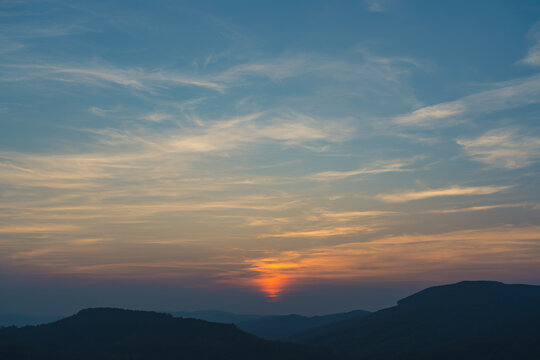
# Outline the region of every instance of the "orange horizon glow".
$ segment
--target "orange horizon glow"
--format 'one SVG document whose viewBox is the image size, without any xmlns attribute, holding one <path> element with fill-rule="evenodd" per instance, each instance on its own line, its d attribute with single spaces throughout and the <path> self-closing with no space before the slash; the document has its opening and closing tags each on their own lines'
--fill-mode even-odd
<svg viewBox="0 0 540 360">
<path fill-rule="evenodd" d="M 258 287 L 268 300 L 272 301 L 276 301 L 280 299 L 284 295 L 283 293 L 288 282 L 288 276 L 281 274 L 274 274 L 257 278 L 252 280 L 254 284 Z"/>
</svg>

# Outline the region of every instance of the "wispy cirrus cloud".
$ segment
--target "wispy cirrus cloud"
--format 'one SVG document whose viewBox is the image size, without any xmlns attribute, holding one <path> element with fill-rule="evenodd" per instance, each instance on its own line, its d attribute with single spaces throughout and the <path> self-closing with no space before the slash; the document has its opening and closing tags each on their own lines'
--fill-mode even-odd
<svg viewBox="0 0 540 360">
<path fill-rule="evenodd" d="M 74 24 L 66 25 L 53 25 L 43 24 L 41 25 L 35 24 L 33 25 L 23 26 L 5 25 L 0 27 L 0 31 L 6 36 L 10 38 L 24 39 L 47 38 L 66 36 L 85 33 L 91 30 L 81 25 Z"/>
<path fill-rule="evenodd" d="M 459 213 L 468 212 L 485 211 L 497 209 L 512 208 L 521 207 L 525 207 L 531 204 L 527 203 L 519 203 L 515 204 L 505 204 L 487 205 L 467 207 L 448 209 L 430 210 L 425 213 L 437 213 L 444 214 Z"/>
<path fill-rule="evenodd" d="M 67 232 L 71 232 L 78 229 L 78 226 L 74 225 L 58 224 L 40 224 L 26 225 L 23 224 L 19 225 L 10 225 L 0 226 L 0 233 L 17 234 L 47 233 Z"/>
<path fill-rule="evenodd" d="M 218 123 L 202 129 L 196 129 L 189 135 L 181 135 L 176 138 L 171 138 L 168 144 L 171 150 L 177 152 L 185 152 L 206 153 L 210 152 L 232 150 L 243 144 L 266 142 L 279 142 L 289 145 L 298 145 L 303 143 L 320 141 L 329 142 L 338 142 L 345 141 L 351 138 L 354 128 L 345 120 L 320 120 L 306 115 L 294 113 L 263 117 L 264 113 L 255 113 Z"/>
<path fill-rule="evenodd" d="M 375 197 L 378 199 L 387 202 L 392 202 L 396 203 L 403 202 L 426 199 L 436 197 L 460 196 L 475 195 L 487 195 L 503 191 L 512 188 L 512 186 L 482 186 L 470 187 L 453 186 L 446 188 L 434 189 L 418 191 L 408 191 L 391 194 L 380 194 Z"/>
<path fill-rule="evenodd" d="M 297 77 L 309 74 L 315 77 L 341 81 L 374 80 L 382 82 L 397 84 L 398 78 L 408 73 L 411 67 L 420 68 L 424 67 L 418 60 L 410 57 L 382 56 L 373 54 L 361 46 L 355 51 L 363 56 L 360 62 L 347 62 L 340 59 L 322 57 L 310 54 L 304 54 L 300 53 L 292 56 L 274 58 L 270 60 L 248 62 L 236 65 L 219 73 L 209 76 L 216 81 L 234 86 L 234 84 L 241 85 L 253 78 L 266 78 L 274 81 L 278 81 Z"/>
<path fill-rule="evenodd" d="M 104 239 L 81 238 L 69 243 L 60 241 L 45 246 L 14 252 L 7 258 L 38 266 L 44 272 L 124 278 L 177 278 L 197 274 L 218 281 L 226 281 L 235 285 L 248 284 L 265 287 L 261 290 L 282 290 L 296 283 L 308 283 L 312 280 L 346 281 L 373 280 L 398 280 L 414 274 L 416 278 L 440 280 L 440 275 L 463 272 L 476 275 L 497 273 L 506 274 L 515 266 L 540 267 L 540 262 L 537 257 L 540 226 L 504 226 L 430 234 L 407 234 L 396 236 L 384 236 L 370 240 L 284 251 L 266 250 L 263 256 L 231 257 L 230 251 L 226 255 L 210 254 L 204 259 L 194 259 L 192 254 L 183 254 L 184 248 L 176 249 L 165 243 L 161 244 L 171 252 L 163 256 L 155 246 L 145 247 L 148 251 L 143 262 L 136 252 L 126 252 L 121 259 L 110 253 L 115 243 Z M 88 259 L 89 252 L 97 258 Z"/>
<path fill-rule="evenodd" d="M 328 144 L 347 141 L 353 137 L 355 129 L 350 119 L 322 119 L 299 113 L 291 112 L 257 112 L 222 120 L 214 120 L 204 121 L 197 119 L 195 126 L 186 126 L 170 129 L 164 132 L 158 132 L 144 125 L 133 130 L 125 129 L 120 130 L 112 128 L 97 130 L 83 130 L 97 135 L 100 142 L 117 147 L 134 145 L 162 153 L 193 153 L 206 154 L 223 152 L 237 149 L 247 145 L 259 145 L 267 143 L 277 143 L 289 146 L 302 146 L 307 149 L 311 149 L 307 144 L 320 143 Z M 162 113 L 152 113 L 147 115 L 138 118 L 155 122 L 171 118 L 170 114 Z M 100 116 L 110 113 L 100 109 L 94 110 Z"/>
<path fill-rule="evenodd" d="M 77 83 L 87 86 L 98 86 L 115 85 L 139 91 L 151 92 L 177 86 L 188 86 L 211 90 L 222 93 L 228 89 L 263 84 L 262 79 L 277 82 L 302 76 L 310 75 L 326 82 L 337 83 L 362 81 L 370 84 L 370 90 L 379 93 L 399 93 L 408 88 L 401 81 L 410 71 L 411 66 L 417 68 L 423 66 L 413 58 L 375 56 L 361 50 L 364 56 L 361 61 L 347 62 L 340 59 L 321 57 L 309 54 L 300 54 L 242 63 L 217 71 L 205 68 L 201 73 L 186 69 L 180 71 L 173 69 L 133 67 L 129 68 L 100 63 L 80 64 L 50 63 L 0 63 L 0 68 L 7 69 L 6 74 L 0 80 L 6 82 L 40 79 L 54 81 Z"/>
<path fill-rule="evenodd" d="M 320 211 L 319 213 L 321 217 L 334 221 L 342 222 L 346 222 L 363 218 L 371 218 L 376 217 L 393 215 L 398 214 L 398 212 L 390 211 L 344 211 L 340 212 L 324 211 Z"/>
<path fill-rule="evenodd" d="M 364 0 L 367 10 L 371 12 L 382 12 L 386 11 L 386 7 L 383 5 L 383 1 L 381 0 Z"/>
<path fill-rule="evenodd" d="M 525 167 L 532 164 L 540 158 L 540 137 L 527 136 L 524 131 L 516 128 L 501 128 L 491 130 L 476 138 L 470 139 L 464 138 L 457 140 L 457 144 L 461 145 L 465 151 L 473 160 L 492 166 L 510 169 L 516 169 Z"/>
<path fill-rule="evenodd" d="M 91 141 L 85 146 L 86 152 L 71 153 L 61 152 L 52 153 L 0 152 L 0 185 L 3 190 L 3 200 L 0 209 L 4 217 L 13 226 L 0 229 L 0 233 L 35 234 L 55 229 L 40 227 L 29 228 L 25 221 L 29 216 L 39 223 L 67 223 L 82 227 L 68 229 L 63 232 L 80 237 L 93 237 L 97 224 L 114 223 L 146 224 L 160 222 L 166 217 L 196 218 L 213 223 L 224 214 L 237 216 L 250 225 L 246 231 L 257 232 L 256 226 L 280 225 L 288 222 L 274 219 L 284 219 L 288 210 L 306 205 L 300 196 L 287 196 L 285 191 L 274 190 L 267 185 L 279 183 L 280 175 L 270 176 L 240 173 L 222 166 L 219 159 L 215 162 L 215 157 L 226 159 L 250 150 L 259 151 L 258 145 L 285 147 L 301 147 L 314 142 L 330 143 L 349 140 L 351 130 L 341 121 L 318 119 L 300 114 L 278 114 L 257 113 L 223 120 L 205 120 L 197 124 L 175 128 L 176 124 L 168 124 L 166 131 L 154 131 L 148 122 L 140 122 L 139 128 L 94 130 L 88 130 L 92 136 Z M 234 222 L 218 225 L 233 232 L 241 230 Z M 211 171 L 199 166 L 200 161 L 218 165 Z M 288 183 L 305 180 L 285 178 Z M 256 197 L 241 192 L 256 192 Z"/>
<path fill-rule="evenodd" d="M 362 225 L 356 226 L 337 226 L 327 227 L 316 229 L 311 230 L 291 231 L 279 233 L 265 234 L 258 235 L 261 238 L 271 237 L 276 238 L 313 238 L 328 237 L 348 235 L 357 233 L 362 232 L 369 232 L 374 230 L 374 227 L 370 226 Z"/>
<path fill-rule="evenodd" d="M 386 162 L 379 165 L 371 168 L 363 168 L 354 170 L 344 171 L 328 171 L 316 173 L 309 176 L 310 179 L 317 181 L 335 181 L 357 176 L 364 175 L 371 175 L 384 173 L 399 172 L 406 172 L 411 170 L 403 167 L 408 165 L 410 163 L 402 162 Z"/>
<path fill-rule="evenodd" d="M 452 123 L 456 117 L 461 117 L 480 114 L 486 114 L 496 111 L 521 107 L 530 104 L 540 102 L 540 75 L 534 75 L 529 77 L 501 83 L 494 89 L 473 94 L 454 101 L 423 107 L 408 114 L 397 116 L 392 119 L 393 123 L 405 126 L 445 126 Z"/>
<path fill-rule="evenodd" d="M 141 116 L 142 121 L 143 120 L 146 120 L 154 122 L 161 122 L 170 119 L 172 116 L 170 114 L 158 112 L 154 112 L 146 115 Z"/>
<path fill-rule="evenodd" d="M 426 125 L 435 120 L 444 119 L 456 115 L 462 114 L 465 110 L 466 106 L 457 100 L 456 102 L 445 103 L 421 108 L 411 113 L 394 118 L 395 123 L 403 125 Z"/>
<path fill-rule="evenodd" d="M 169 129 L 165 132 L 156 132 L 144 127 L 139 130 L 88 130 L 94 134 L 99 142 L 95 152 L 76 154 L 53 154 L 47 155 L 12 152 L 4 152 L 0 154 L 0 165 L 4 170 L 2 180 L 6 182 L 14 181 L 37 185 L 47 183 L 58 187 L 83 186 L 98 179 L 113 179 L 139 172 L 143 169 L 153 169 L 159 164 L 170 172 L 181 171 L 190 161 L 189 159 L 175 158 L 173 154 L 186 153 L 199 154 L 218 153 L 234 150 L 246 145 L 258 145 L 262 143 L 275 143 L 290 146 L 302 146 L 306 143 L 315 142 L 337 142 L 349 140 L 352 130 L 341 120 L 316 119 L 302 114 L 278 114 L 266 116 L 262 113 L 256 113 L 221 121 L 215 121 L 209 125 L 177 129 Z M 114 153 L 103 153 L 103 145 L 107 146 Z"/>
<path fill-rule="evenodd" d="M 540 22 L 538 22 L 532 26 L 529 32 L 529 37 L 535 42 L 529 49 L 526 55 L 523 59 L 519 61 L 519 63 L 531 66 L 540 66 Z"/>
<path fill-rule="evenodd" d="M 510 273 L 513 267 L 525 264 L 540 270 L 540 262 L 537 257 L 540 226 L 503 226 L 480 229 L 464 230 L 431 234 L 407 234 L 399 236 L 389 236 L 361 242 L 352 242 L 331 246 L 323 246 L 299 250 L 292 250 L 270 253 L 264 257 L 245 260 L 249 273 L 239 271 L 233 282 L 247 282 L 258 287 L 270 297 L 277 297 L 295 284 L 309 283 L 314 280 L 318 282 L 326 280 L 332 281 L 393 280 L 397 280 L 414 275 L 417 280 L 421 278 L 425 280 L 451 276 L 460 277 L 462 273 L 473 274 L 477 276 Z M 467 270 L 461 270 L 465 264 Z"/>
<path fill-rule="evenodd" d="M 138 90 L 151 90 L 165 86 L 192 86 L 204 88 L 217 91 L 224 91 L 225 85 L 199 77 L 186 75 L 174 72 L 167 72 L 160 70 L 149 71 L 138 68 L 127 69 L 110 66 L 100 66 L 96 65 L 86 67 L 62 65 L 20 64 L 0 64 L 0 67 L 6 68 L 10 70 L 10 74 L 0 81 L 17 81 L 28 80 L 37 78 L 56 81 L 71 82 L 75 82 L 87 85 L 117 85 Z"/>
</svg>

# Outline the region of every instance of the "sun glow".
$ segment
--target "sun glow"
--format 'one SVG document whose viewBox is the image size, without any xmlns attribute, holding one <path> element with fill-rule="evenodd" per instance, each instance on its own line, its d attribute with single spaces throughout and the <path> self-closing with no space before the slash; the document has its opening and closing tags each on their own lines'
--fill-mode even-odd
<svg viewBox="0 0 540 360">
<path fill-rule="evenodd" d="M 283 294 L 285 288 L 287 283 L 287 276 L 282 274 L 275 274 L 261 277 L 253 280 L 253 281 L 261 290 L 264 294 L 269 300 L 276 301 L 280 299 Z"/>
</svg>

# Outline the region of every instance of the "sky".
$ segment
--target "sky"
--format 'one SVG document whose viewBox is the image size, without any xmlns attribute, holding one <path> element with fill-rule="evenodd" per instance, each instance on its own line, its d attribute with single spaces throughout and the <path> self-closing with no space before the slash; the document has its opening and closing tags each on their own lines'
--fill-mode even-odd
<svg viewBox="0 0 540 360">
<path fill-rule="evenodd" d="M 538 1 L 426 1 L 382 0 L 350 1 L 41 1 L 3 0 L 0 4 L 0 304 L 3 313 L 67 314 L 89 306 L 113 306 L 170 311 L 216 309 L 238 312 L 319 314 L 357 309 L 377 310 L 427 286 L 466 280 L 497 280 L 512 283 L 540 284 L 540 8 Z"/>
</svg>

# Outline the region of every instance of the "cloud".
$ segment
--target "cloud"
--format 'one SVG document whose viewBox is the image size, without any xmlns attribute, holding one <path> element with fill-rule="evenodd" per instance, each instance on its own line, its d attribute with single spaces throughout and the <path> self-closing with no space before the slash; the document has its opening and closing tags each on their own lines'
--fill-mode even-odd
<svg viewBox="0 0 540 360">
<path fill-rule="evenodd" d="M 0 37 L 0 54 L 5 54 L 10 52 L 14 52 L 23 49 L 25 46 L 23 44 L 9 40 L 1 36 Z"/>
<path fill-rule="evenodd" d="M 540 262 L 537 256 L 540 237 L 540 226 L 504 226 L 430 234 L 410 234 L 380 237 L 369 241 L 358 241 L 335 245 L 318 246 L 304 249 L 280 251 L 264 251 L 264 255 L 232 256 L 231 252 L 215 256 L 210 253 L 205 259 L 194 259 L 193 253 L 183 254 L 184 248 L 175 249 L 162 242 L 163 249 L 155 245 L 160 242 L 142 248 L 147 250 L 143 262 L 137 252 L 129 251 L 122 253 L 122 259 L 114 257 L 114 242 L 92 239 L 72 242 L 56 242 L 47 246 L 13 252 L 6 258 L 19 260 L 19 264 L 32 264 L 49 273 L 126 278 L 177 278 L 186 276 L 209 277 L 218 280 L 226 278 L 228 282 L 237 285 L 254 285 L 258 287 L 274 287 L 277 293 L 295 283 L 308 283 L 313 279 L 330 281 L 386 280 L 410 279 L 411 274 L 417 279 L 441 281 L 451 274 L 460 273 L 476 276 L 511 273 L 516 267 L 525 266 L 529 269 L 540 269 Z M 165 249 L 171 250 L 165 255 L 161 252 Z"/>
<path fill-rule="evenodd" d="M 99 66 L 77 67 L 65 65 L 10 64 L 0 64 L 0 67 L 9 68 L 11 77 L 3 79 L 3 81 L 18 81 L 39 78 L 58 81 L 69 82 L 75 82 L 86 85 L 105 85 L 112 84 L 139 90 L 144 90 L 148 91 L 158 88 L 176 86 L 190 86 L 206 88 L 220 92 L 224 90 L 225 85 L 210 81 L 200 77 L 190 76 L 173 72 L 165 72 L 161 70 L 147 71 L 139 68 L 125 69 L 109 66 Z"/>
<path fill-rule="evenodd" d="M 462 146 L 467 154 L 475 161 L 481 162 L 488 165 L 510 169 L 516 169 L 528 166 L 540 158 L 540 137 L 534 137 L 525 135 L 523 131 L 515 128 L 501 128 L 492 130 L 476 138 L 472 139 L 460 139 L 456 142 Z"/>
<path fill-rule="evenodd" d="M 269 234 L 262 234 L 258 236 L 261 238 L 269 237 L 280 238 L 306 238 L 329 237 L 347 235 L 356 233 L 364 231 L 368 232 L 373 231 L 373 227 L 365 226 L 343 226 L 339 227 L 328 227 L 320 229 L 311 230 L 303 231 L 293 231 L 281 233 Z"/>
<path fill-rule="evenodd" d="M 497 209 L 506 208 L 525 207 L 530 204 L 524 203 L 517 204 L 503 204 L 491 205 L 477 206 L 461 208 L 448 209 L 432 210 L 425 212 L 428 213 L 439 213 L 443 214 L 452 213 L 473 212 L 478 211 L 483 211 Z"/>
<path fill-rule="evenodd" d="M 392 194 L 380 194 L 375 197 L 378 199 L 387 202 L 403 202 L 426 199 L 436 197 L 460 196 L 471 195 L 487 195 L 503 191 L 511 188 L 513 186 L 490 186 L 468 187 L 452 186 L 452 187 L 440 189 L 435 189 L 420 191 L 410 191 Z"/>
<path fill-rule="evenodd" d="M 532 26 L 529 32 L 529 36 L 535 43 L 528 51 L 526 56 L 521 61 L 520 59 L 519 63 L 531 66 L 540 66 L 540 22 L 538 22 Z"/>
<path fill-rule="evenodd" d="M 539 248 L 540 226 L 502 226 L 482 229 L 464 230 L 442 233 L 421 235 L 411 234 L 384 237 L 368 241 L 277 252 L 269 252 L 266 256 L 246 260 L 248 273 L 239 272 L 233 282 L 246 282 L 260 288 L 266 294 L 280 294 L 289 290 L 294 291 L 295 284 L 326 281 L 398 280 L 410 278 L 441 281 L 467 276 L 506 275 L 512 274 L 519 266 L 525 266 L 529 269 L 540 269 L 540 262 L 537 256 Z M 274 279 L 272 288 L 268 289 L 265 279 Z"/>
<path fill-rule="evenodd" d="M 1 26 L 0 31 L 5 35 L 11 38 L 36 39 L 37 38 L 52 38 L 86 33 L 90 31 L 88 28 L 78 25 L 74 24 L 70 25 L 36 26 L 15 26 L 11 25 L 7 26 Z"/>
<path fill-rule="evenodd" d="M 24 225 L 17 225 L 12 225 L 0 226 L 0 233 L 18 234 L 41 233 L 71 232 L 78 229 L 78 226 L 73 225 L 57 224 L 46 224 Z"/>
<path fill-rule="evenodd" d="M 261 76 L 266 77 L 275 81 L 284 79 L 296 76 L 310 72 L 312 72 L 314 67 L 318 67 L 322 66 L 305 56 L 292 56 L 294 57 L 280 58 L 265 62 L 254 62 L 237 65 L 217 75 L 216 78 L 220 81 L 227 83 L 232 83 L 245 80 L 246 78 L 254 76 Z"/>
<path fill-rule="evenodd" d="M 540 102 L 540 75 L 534 75 L 530 77 L 514 80 L 498 84 L 496 89 L 485 91 L 470 95 L 454 101 L 442 103 L 418 109 L 408 114 L 397 116 L 392 119 L 393 123 L 406 126 L 439 126 L 451 124 L 459 116 L 463 117 L 479 114 L 484 114 L 496 111 L 521 107 L 530 104 Z"/>
<path fill-rule="evenodd" d="M 370 175 L 393 172 L 406 172 L 412 170 L 403 168 L 407 164 L 402 162 L 392 163 L 388 163 L 384 164 L 381 164 L 381 166 L 372 168 L 363 168 L 354 170 L 346 171 L 327 171 L 313 174 L 308 177 L 311 179 L 317 181 L 333 181 L 340 180 L 351 177 L 362 175 Z"/>
<path fill-rule="evenodd" d="M 276 225 L 280 225 L 292 222 L 294 218 L 284 218 L 264 217 L 247 217 L 247 226 L 263 226 Z"/>
<path fill-rule="evenodd" d="M 155 122 L 159 122 L 170 119 L 171 117 L 171 115 L 170 114 L 162 113 L 151 113 L 141 117 L 141 119 L 150 121 Z"/>
<path fill-rule="evenodd" d="M 382 12 L 386 11 L 385 7 L 383 5 L 381 0 L 364 0 L 365 3 L 368 11 L 373 12 Z"/>
<path fill-rule="evenodd" d="M 426 107 L 416 110 L 410 114 L 399 116 L 394 119 L 394 123 L 405 125 L 418 125 L 426 123 L 435 120 L 447 118 L 452 116 L 461 114 L 465 111 L 466 107 L 462 103 L 458 102 L 452 102 L 450 103 L 445 103 Z"/>
<path fill-rule="evenodd" d="M 101 117 L 105 117 L 111 110 L 104 109 L 97 107 L 93 106 L 93 107 L 88 108 L 88 111 L 94 115 Z"/>
<path fill-rule="evenodd" d="M 323 211 L 320 215 L 328 219 L 335 221 L 344 222 L 358 219 L 368 217 L 376 217 L 383 216 L 399 214 L 397 212 L 387 211 L 356 211 L 334 212 L 329 212 Z"/>
<path fill-rule="evenodd" d="M 407 57 L 377 56 L 372 54 L 364 48 L 357 48 L 356 52 L 364 55 L 361 62 L 346 62 L 340 59 L 322 57 L 303 53 L 285 57 L 279 57 L 268 60 L 243 63 L 232 67 L 220 73 L 209 75 L 214 81 L 232 86 L 244 85 L 254 78 L 266 78 L 276 82 L 309 74 L 313 77 L 326 78 L 341 81 L 352 81 L 360 79 L 376 79 L 380 81 L 396 83 L 398 77 L 407 73 L 411 67 L 422 68 L 422 64 L 414 58 Z"/>
<path fill-rule="evenodd" d="M 304 143 L 321 141 L 328 142 L 338 142 L 345 141 L 351 138 L 353 131 L 347 120 L 322 120 L 298 113 L 282 114 L 270 116 L 260 113 L 256 113 L 216 123 L 208 127 L 196 130 L 190 135 L 179 136 L 171 139 L 168 144 L 170 151 L 192 153 L 204 153 L 230 150 L 235 149 L 243 144 L 271 142 L 279 142 L 289 145 L 300 145 Z"/>
<path fill-rule="evenodd" d="M 59 90 L 63 91 L 65 83 L 87 87 L 108 87 L 118 91 L 128 90 L 132 95 L 138 96 L 144 94 L 156 99 L 165 91 L 179 87 L 190 87 L 211 91 L 206 98 L 217 94 L 223 94 L 233 88 L 261 87 L 267 85 L 268 81 L 277 83 L 303 76 L 310 76 L 310 82 L 316 81 L 315 87 L 307 91 L 318 90 L 316 95 L 321 97 L 332 96 L 361 97 L 376 94 L 377 98 L 386 103 L 389 97 L 402 101 L 417 103 L 412 90 L 403 79 L 410 74 L 411 69 L 424 67 L 419 61 L 408 57 L 374 56 L 362 50 L 363 58 L 353 62 L 307 54 L 302 54 L 251 61 L 234 65 L 218 71 L 214 67 L 202 69 L 196 72 L 189 68 L 182 70 L 171 69 L 116 66 L 105 63 L 86 63 L 68 64 L 60 62 L 40 63 L 26 63 L 22 61 L 0 64 L 0 82 L 18 82 L 38 80 L 59 82 L 62 86 Z M 207 94 L 196 93 L 197 98 Z M 351 92 L 350 86 L 354 86 L 354 92 Z"/>
</svg>

